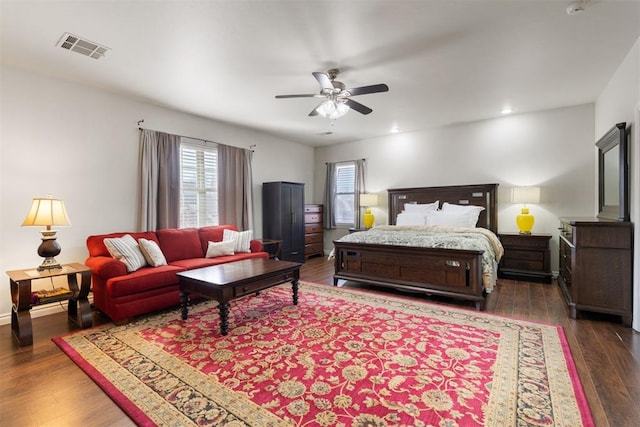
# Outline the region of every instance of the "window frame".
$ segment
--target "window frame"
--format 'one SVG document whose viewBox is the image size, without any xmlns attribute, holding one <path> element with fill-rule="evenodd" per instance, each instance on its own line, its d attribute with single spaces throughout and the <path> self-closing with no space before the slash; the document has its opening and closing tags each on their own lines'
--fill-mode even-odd
<svg viewBox="0 0 640 427">
<path fill-rule="evenodd" d="M 355 190 L 356 188 L 356 165 L 355 161 L 347 161 L 345 162 L 336 163 L 335 184 L 336 189 L 335 196 L 333 201 L 334 205 L 334 216 L 336 227 L 346 227 L 350 228 L 356 226 L 357 218 L 357 202 Z M 351 186 L 351 191 L 340 191 L 340 169 L 351 169 L 352 180 L 350 184 Z M 352 216 L 351 221 L 345 221 L 344 215 L 341 215 L 344 205 L 344 201 L 340 201 L 338 200 L 340 196 L 352 196 L 351 205 Z"/>
<path fill-rule="evenodd" d="M 219 225 L 218 192 L 218 159 L 217 144 L 183 137 L 180 144 L 180 204 L 179 228 L 197 228 L 205 226 Z M 195 203 L 186 202 L 187 192 L 191 198 L 195 198 Z M 185 210 L 196 204 L 194 212 L 188 214 Z M 190 155 L 190 160 L 185 157 L 187 151 L 195 154 Z M 195 219 L 187 216 L 195 214 Z"/>
</svg>

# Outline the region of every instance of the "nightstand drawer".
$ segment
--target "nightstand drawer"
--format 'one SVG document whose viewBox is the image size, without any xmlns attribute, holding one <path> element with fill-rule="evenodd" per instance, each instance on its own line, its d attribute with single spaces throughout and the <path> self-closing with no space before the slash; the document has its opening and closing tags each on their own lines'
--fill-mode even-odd
<svg viewBox="0 0 640 427">
<path fill-rule="evenodd" d="M 529 235 L 500 235 L 500 240 L 504 247 L 521 247 L 532 248 L 547 249 L 549 245 L 549 237 L 545 236 Z"/>
</svg>

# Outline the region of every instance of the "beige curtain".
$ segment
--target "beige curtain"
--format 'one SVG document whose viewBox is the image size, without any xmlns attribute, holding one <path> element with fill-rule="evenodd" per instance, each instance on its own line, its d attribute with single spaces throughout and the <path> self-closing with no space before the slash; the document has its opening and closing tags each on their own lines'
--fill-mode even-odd
<svg viewBox="0 0 640 427">
<path fill-rule="evenodd" d="M 158 229 L 179 227 L 180 201 L 180 136 L 145 129 L 141 129 L 140 138 L 140 180 L 139 184 L 140 192 L 138 215 L 138 231 L 154 231 Z"/>
<path fill-rule="evenodd" d="M 326 176 L 324 200 L 323 218 L 324 228 L 327 229 L 336 229 L 336 224 L 334 210 L 335 210 L 334 205 L 337 189 L 336 176 L 336 163 L 326 163 Z"/>
<path fill-rule="evenodd" d="M 220 224 L 234 224 L 241 230 L 253 229 L 253 217 L 252 170 L 251 166 L 252 154 L 251 150 L 239 148 L 218 144 L 218 200 L 219 220 Z"/>
</svg>

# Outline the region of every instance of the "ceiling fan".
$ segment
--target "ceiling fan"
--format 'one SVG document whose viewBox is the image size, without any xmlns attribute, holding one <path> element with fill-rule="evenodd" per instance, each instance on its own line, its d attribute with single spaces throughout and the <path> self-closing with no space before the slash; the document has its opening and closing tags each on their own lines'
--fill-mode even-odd
<svg viewBox="0 0 640 427">
<path fill-rule="evenodd" d="M 334 120 L 345 115 L 351 109 L 365 115 L 371 113 L 372 109 L 349 98 L 353 96 L 389 91 L 387 84 L 379 84 L 354 88 L 347 88 L 342 82 L 335 80 L 339 73 L 339 69 L 330 69 L 327 73 L 319 72 L 312 72 L 313 75 L 320 85 L 322 90 L 317 94 L 276 95 L 275 99 L 312 97 L 323 98 L 327 98 L 308 114 L 314 116 L 319 115 Z"/>
</svg>

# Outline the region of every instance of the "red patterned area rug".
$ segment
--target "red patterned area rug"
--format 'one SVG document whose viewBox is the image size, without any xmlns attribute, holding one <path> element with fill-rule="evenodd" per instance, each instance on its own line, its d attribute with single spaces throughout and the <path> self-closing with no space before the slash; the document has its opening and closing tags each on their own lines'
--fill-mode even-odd
<svg viewBox="0 0 640 427">
<path fill-rule="evenodd" d="M 228 336 L 220 336 L 217 304 L 209 301 L 195 304 L 185 322 L 177 310 L 151 316 L 124 326 L 107 325 L 55 338 L 54 342 L 98 384 L 135 422 L 141 425 L 318 426 L 588 426 L 594 424 L 561 327 L 517 320 L 376 293 L 301 283 L 299 305 L 292 306 L 290 285 L 283 285 L 231 302 Z"/>
</svg>

